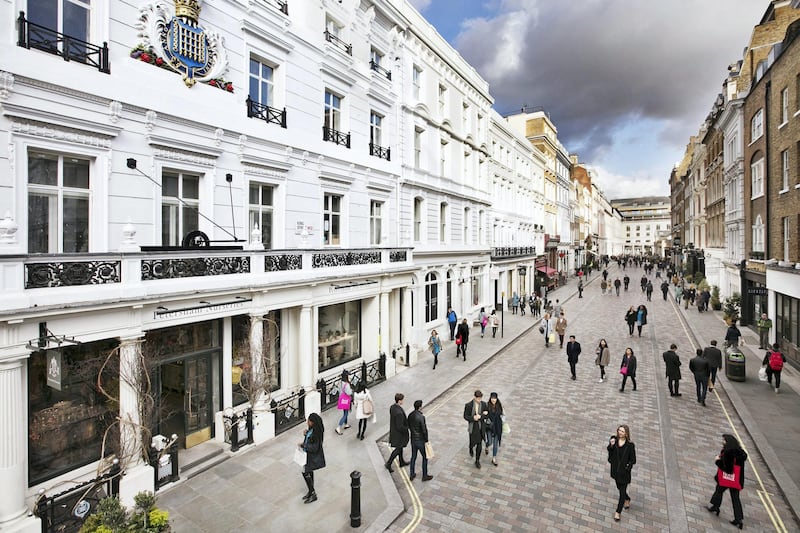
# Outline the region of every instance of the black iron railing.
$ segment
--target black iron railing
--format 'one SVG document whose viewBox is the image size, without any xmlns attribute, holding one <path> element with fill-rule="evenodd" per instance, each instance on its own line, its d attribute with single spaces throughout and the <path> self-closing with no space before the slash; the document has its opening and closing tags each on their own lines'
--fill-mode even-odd
<svg viewBox="0 0 800 533">
<path fill-rule="evenodd" d="M 274 414 L 275 436 L 289 429 L 298 425 L 305 420 L 305 390 L 301 387 L 299 390 L 278 401 L 273 399 L 270 403 L 270 410 Z"/>
<path fill-rule="evenodd" d="M 149 449 L 150 463 L 154 470 L 155 491 L 156 491 L 165 485 L 179 480 L 178 440 L 176 435 L 172 435 L 172 438 L 168 441 L 164 439 L 169 445 L 160 450 L 152 447 Z"/>
<path fill-rule="evenodd" d="M 101 72 L 110 74 L 109 53 L 108 45 L 105 41 L 101 47 L 74 37 L 69 36 L 46 27 L 33 23 L 26 19 L 24 11 L 20 11 L 18 19 L 18 46 L 26 48 L 33 48 L 62 57 L 66 61 L 74 61 L 95 67 Z"/>
<path fill-rule="evenodd" d="M 141 267 L 141 275 L 143 281 L 192 277 L 211 276 L 250 273 L 250 258 L 245 256 L 211 256 L 200 258 L 160 259 L 142 260 Z"/>
<path fill-rule="evenodd" d="M 70 533 L 78 531 L 87 517 L 96 511 L 99 501 L 108 496 L 114 496 L 119 494 L 120 467 L 116 459 L 108 473 L 99 477 L 77 485 L 65 491 L 49 496 L 42 491 L 36 501 L 33 509 L 34 515 L 41 519 L 41 533 Z"/>
<path fill-rule="evenodd" d="M 536 256 L 536 248 L 531 246 L 532 247 L 495 247 L 491 249 L 491 259 L 531 256 Z"/>
<path fill-rule="evenodd" d="M 281 110 L 258 102 L 253 100 L 248 96 L 246 101 L 248 118 L 258 118 L 263 120 L 268 123 L 277 124 L 286 129 L 286 109 Z"/>
<path fill-rule="evenodd" d="M 376 144 L 370 143 L 369 145 L 370 151 L 370 155 L 385 159 L 390 162 L 390 148 L 384 148 Z"/>
<path fill-rule="evenodd" d="M 237 452 L 241 446 L 254 443 L 253 426 L 253 413 L 252 408 L 249 408 L 242 413 L 234 413 L 230 416 L 223 415 L 225 432 L 225 442 L 231 444 L 231 452 Z"/>
<path fill-rule="evenodd" d="M 350 133 L 345 133 L 336 130 L 323 125 L 323 140 L 325 141 L 332 142 L 338 145 L 343 145 L 350 149 Z"/>
<path fill-rule="evenodd" d="M 282 0 L 275 0 L 274 3 L 277 7 L 283 14 L 288 16 L 289 12 L 288 11 L 288 0 L 280 1 Z"/>
<path fill-rule="evenodd" d="M 324 33 L 325 39 L 346 53 L 352 56 L 352 45 L 347 43 L 342 40 L 337 36 L 325 29 Z"/>
<path fill-rule="evenodd" d="M 380 65 L 373 60 L 370 60 L 370 68 L 374 71 L 385 76 L 388 80 L 392 80 L 392 76 L 391 72 Z"/>
<path fill-rule="evenodd" d="M 25 264 L 25 289 L 52 287 L 96 285 L 121 282 L 121 262 L 113 260 L 99 260 L 97 261 L 60 261 L 29 263 Z"/>
<path fill-rule="evenodd" d="M 367 363 L 366 362 L 355 365 L 347 369 L 350 376 L 351 387 L 355 389 L 359 382 L 363 382 L 366 388 L 386 380 L 386 353 L 381 353 L 378 359 Z M 341 376 L 341 372 L 326 379 L 318 379 L 316 387 L 321 396 L 321 409 L 325 410 L 333 406 L 337 405 L 339 392 L 341 388 Z"/>
</svg>

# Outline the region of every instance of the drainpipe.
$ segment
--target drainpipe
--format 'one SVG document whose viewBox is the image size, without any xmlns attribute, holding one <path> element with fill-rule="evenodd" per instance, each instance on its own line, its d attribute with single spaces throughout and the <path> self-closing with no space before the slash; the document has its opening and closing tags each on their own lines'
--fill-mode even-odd
<svg viewBox="0 0 800 533">
<path fill-rule="evenodd" d="M 765 151 L 765 166 L 764 181 L 765 203 L 765 217 L 764 240 L 765 249 L 764 256 L 764 260 L 771 258 L 769 237 L 770 233 L 770 199 L 769 195 L 770 175 L 770 149 L 769 108 L 771 89 L 771 80 L 768 80 L 765 85 L 764 102 L 764 129 Z"/>
</svg>

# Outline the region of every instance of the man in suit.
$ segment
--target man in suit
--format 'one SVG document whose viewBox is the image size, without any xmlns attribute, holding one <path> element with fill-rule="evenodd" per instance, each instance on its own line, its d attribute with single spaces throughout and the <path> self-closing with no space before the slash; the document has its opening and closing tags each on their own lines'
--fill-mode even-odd
<svg viewBox="0 0 800 533">
<path fill-rule="evenodd" d="M 576 340 L 574 335 L 571 335 L 567 344 L 566 351 L 567 356 L 569 365 L 570 365 L 571 377 L 572 380 L 576 380 L 576 365 L 578 361 L 578 358 L 581 352 L 581 346 Z"/>
<path fill-rule="evenodd" d="M 469 447 L 469 453 L 471 457 L 475 456 L 475 464 L 476 468 L 481 468 L 480 461 L 482 446 L 485 436 L 485 424 L 484 420 L 488 415 L 488 406 L 486 402 L 482 400 L 482 392 L 479 390 L 475 390 L 473 399 L 465 404 L 464 413 L 463 417 L 468 423 Z"/>
<path fill-rule="evenodd" d="M 385 465 L 386 469 L 393 473 L 391 464 L 396 457 L 399 458 L 399 463 L 402 468 L 408 464 L 403 458 L 403 448 L 409 443 L 409 430 L 407 418 L 402 406 L 404 395 L 401 393 L 395 393 L 395 403 L 390 408 L 390 419 L 389 442 L 393 449 Z"/>
<path fill-rule="evenodd" d="M 668 385 L 671 397 L 679 397 L 683 395 L 679 391 L 679 382 L 681 378 L 680 368 L 681 364 L 680 359 L 676 352 L 677 346 L 673 343 L 668 351 L 664 352 L 662 356 L 665 363 L 666 371 L 666 376 L 668 380 Z"/>
<path fill-rule="evenodd" d="M 709 347 L 704 348 L 704 356 L 708 362 L 710 369 L 710 373 L 711 385 L 708 390 L 713 390 L 716 383 L 716 379 L 717 371 L 722 368 L 722 354 L 721 350 L 717 348 L 717 340 L 712 340 Z"/>
<path fill-rule="evenodd" d="M 412 482 L 416 477 L 415 468 L 418 454 L 422 456 L 422 482 L 433 480 L 433 476 L 428 474 L 428 459 L 425 445 L 428 441 L 428 432 L 425 418 L 421 410 L 423 403 L 421 399 L 414 402 L 414 411 L 408 415 L 408 426 L 411 436 L 411 445 L 412 451 L 409 478 Z"/>
<path fill-rule="evenodd" d="M 696 357 L 692 358 L 689 365 L 690 370 L 694 375 L 697 393 L 697 401 L 706 407 L 705 401 L 707 392 L 707 386 L 709 378 L 709 365 L 703 354 L 703 350 L 699 348 L 696 351 Z"/>
</svg>

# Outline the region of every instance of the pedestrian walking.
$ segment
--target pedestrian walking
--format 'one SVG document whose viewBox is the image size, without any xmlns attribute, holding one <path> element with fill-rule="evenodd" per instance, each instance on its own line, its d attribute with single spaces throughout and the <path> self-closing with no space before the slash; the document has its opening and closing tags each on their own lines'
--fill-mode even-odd
<svg viewBox="0 0 800 533">
<path fill-rule="evenodd" d="M 361 440 L 364 440 L 365 432 L 368 423 L 368 419 L 375 416 L 374 403 L 370 392 L 365 386 L 363 381 L 360 381 L 356 387 L 356 391 L 353 398 L 353 402 L 355 407 L 355 414 L 358 421 L 358 432 L 356 437 Z"/>
<path fill-rule="evenodd" d="M 722 369 L 722 352 L 717 347 L 717 340 L 711 340 L 709 347 L 704 348 L 704 355 L 709 364 L 710 380 L 708 390 L 712 390 L 715 388 L 717 371 Z"/>
<path fill-rule="evenodd" d="M 607 281 L 604 279 L 603 279 L 600 284 L 602 292 L 602 294 L 606 294 L 607 288 Z"/>
<path fill-rule="evenodd" d="M 608 277 L 608 272 L 605 268 L 602 272 L 602 276 L 604 281 L 606 281 Z"/>
<path fill-rule="evenodd" d="M 487 404 L 488 411 L 486 429 L 486 444 L 485 453 L 488 454 L 491 445 L 492 463 L 494 466 L 498 466 L 497 459 L 498 452 L 501 445 L 502 434 L 505 417 L 502 404 L 499 399 L 497 392 L 491 392 L 489 400 Z"/>
<path fill-rule="evenodd" d="M 740 331 L 736 325 L 736 321 L 734 319 L 731 323 L 726 332 L 725 339 L 726 344 L 726 348 L 738 347 L 740 343 L 741 335 Z"/>
<path fill-rule="evenodd" d="M 549 313 L 545 313 L 542 320 L 539 330 L 544 336 L 545 342 L 545 348 L 549 347 L 550 343 L 555 343 L 555 327 L 556 321 Z"/>
<path fill-rule="evenodd" d="M 614 520 L 618 522 L 621 518 L 621 513 L 623 509 L 629 509 L 631 504 L 631 499 L 627 492 L 627 488 L 631 481 L 631 474 L 633 466 L 636 462 L 635 446 L 631 439 L 630 431 L 628 426 L 623 424 L 618 427 L 615 435 L 610 436 L 607 448 L 608 454 L 608 461 L 610 464 L 610 476 L 614 480 L 619 493 L 618 503 L 614 515 Z"/>
<path fill-rule="evenodd" d="M 555 329 L 559 339 L 559 348 L 563 348 L 564 339 L 565 333 L 568 323 L 563 311 L 562 311 L 556 320 Z"/>
<path fill-rule="evenodd" d="M 566 349 L 567 359 L 570 366 L 571 378 L 572 380 L 576 380 L 576 367 L 581 350 L 581 346 L 576 340 L 575 335 L 571 335 L 569 338 Z"/>
<path fill-rule="evenodd" d="M 600 369 L 600 376 L 599 383 L 604 382 L 605 378 L 605 368 L 610 362 L 610 350 L 605 339 L 601 339 L 597 348 L 596 349 L 596 356 L 595 363 Z"/>
<path fill-rule="evenodd" d="M 492 313 L 489 317 L 489 320 L 492 324 L 492 338 L 494 339 L 497 335 L 497 330 L 500 326 L 500 318 L 497 313 L 493 308 Z"/>
<path fill-rule="evenodd" d="M 623 278 L 624 290 L 626 293 L 628 290 L 630 281 L 630 277 L 626 274 Z"/>
<path fill-rule="evenodd" d="M 637 309 L 636 320 L 636 324 L 639 338 L 642 334 L 642 327 L 647 324 L 647 316 L 648 312 L 646 306 L 641 303 Z"/>
<path fill-rule="evenodd" d="M 416 477 L 416 460 L 418 454 L 422 456 L 422 481 L 425 482 L 432 480 L 433 476 L 428 474 L 428 461 L 426 445 L 429 441 L 428 432 L 425 418 L 421 410 L 423 403 L 421 399 L 414 402 L 414 411 L 408 415 L 408 425 L 410 433 L 412 451 L 409 474 L 409 478 L 412 482 Z"/>
<path fill-rule="evenodd" d="M 516 316 L 519 307 L 520 299 L 517 293 L 515 292 L 514 291 L 512 298 L 512 314 Z"/>
<path fill-rule="evenodd" d="M 525 316 L 527 299 L 525 294 L 523 293 L 520 297 L 520 314 L 521 316 Z"/>
<path fill-rule="evenodd" d="M 648 279 L 646 286 L 646 293 L 647 301 L 651 301 L 652 294 L 654 290 L 654 288 L 652 282 Z"/>
<path fill-rule="evenodd" d="M 428 341 L 428 345 L 429 349 L 433 355 L 434 359 L 433 366 L 434 371 L 438 363 L 438 356 L 442 349 L 442 342 L 438 335 L 438 333 L 436 330 L 432 330 L 431 334 Z"/>
<path fill-rule="evenodd" d="M 770 347 L 769 341 L 770 331 L 772 327 L 772 320 L 768 318 L 767 313 L 762 313 L 760 318 L 757 322 L 757 326 L 759 334 L 759 340 L 760 344 L 759 348 L 768 350 Z"/>
<path fill-rule="evenodd" d="M 660 287 L 662 292 L 664 302 L 665 300 L 666 302 L 668 298 L 669 288 L 669 283 L 665 280 L 661 283 Z"/>
<path fill-rule="evenodd" d="M 533 314 L 535 318 L 541 316 L 542 302 L 542 301 L 541 297 L 537 294 L 534 299 L 534 310 Z"/>
<path fill-rule="evenodd" d="M 766 367 L 767 379 L 770 385 L 772 384 L 772 378 L 775 377 L 775 393 L 779 392 L 782 369 L 786 360 L 785 356 L 779 350 L 779 343 L 774 343 L 771 350 L 767 352 L 761 364 Z"/>
<path fill-rule="evenodd" d="M 701 405 L 706 406 L 706 401 L 707 388 L 710 372 L 710 368 L 707 360 L 705 359 L 703 349 L 697 348 L 695 357 L 690 360 L 689 367 L 694 376 L 696 385 L 697 400 Z"/>
<path fill-rule="evenodd" d="M 584 288 L 583 283 L 583 279 L 579 280 L 578 288 L 579 298 L 582 298 L 582 296 Z"/>
<path fill-rule="evenodd" d="M 745 472 L 745 463 L 748 457 L 747 453 L 743 450 L 738 440 L 732 435 L 723 433 L 723 446 L 715 461 L 717 472 L 715 476 L 716 486 L 715 491 L 710 500 L 711 505 L 707 508 L 709 512 L 714 513 L 718 516 L 720 512 L 720 507 L 725 490 L 729 490 L 734 514 L 734 519 L 729 523 L 743 529 L 743 511 L 740 496 L 740 492 L 744 486 Z"/>
<path fill-rule="evenodd" d="M 637 360 L 631 347 L 627 347 L 624 353 L 620 367 L 620 372 L 623 376 L 622 383 L 619 391 L 624 393 L 625 386 L 628 378 L 630 378 L 633 386 L 633 391 L 637 391 L 636 379 Z"/>
<path fill-rule="evenodd" d="M 644 274 L 640 280 L 641 290 L 644 293 L 646 289 L 646 287 L 648 280 L 646 276 Z"/>
<path fill-rule="evenodd" d="M 308 417 L 307 422 L 307 428 L 303 433 L 304 440 L 298 445 L 306 454 L 306 462 L 303 469 L 303 477 L 308 489 L 308 491 L 303 498 L 304 503 L 311 503 L 317 500 L 317 495 L 315 491 L 314 478 L 314 471 L 325 467 L 326 466 L 323 448 L 324 434 L 324 427 L 323 422 L 319 414 L 315 413 L 311 413 Z"/>
<path fill-rule="evenodd" d="M 528 298 L 528 303 L 530 310 L 531 315 L 534 317 L 536 316 L 535 309 L 535 298 L 533 294 L 530 294 Z"/>
<path fill-rule="evenodd" d="M 636 323 L 637 317 L 637 312 L 635 308 L 631 305 L 625 315 L 625 320 L 628 326 L 629 332 L 629 336 L 633 336 L 634 332 L 634 327 Z"/>
<path fill-rule="evenodd" d="M 352 406 L 352 402 L 353 390 L 350 381 L 349 373 L 347 370 L 343 370 L 341 377 L 341 381 L 337 403 L 337 407 L 342 413 L 335 431 L 338 435 L 342 435 L 342 429 L 347 429 L 351 426 L 347 423 L 349 413 Z"/>
<path fill-rule="evenodd" d="M 456 358 L 460 355 L 462 355 L 464 361 L 466 360 L 467 344 L 468 346 L 470 329 L 465 317 L 458 326 L 456 334 L 456 339 L 455 341 L 457 345 Z"/>
<path fill-rule="evenodd" d="M 671 397 L 679 397 L 683 395 L 679 391 L 679 382 L 681 379 L 681 373 L 680 368 L 681 364 L 680 359 L 675 351 L 678 347 L 674 343 L 670 345 L 670 349 L 662 354 L 665 365 L 665 370 L 668 383 L 669 392 Z"/>
<path fill-rule="evenodd" d="M 391 465 L 396 457 L 399 461 L 400 468 L 409 464 L 403 458 L 403 448 L 409 444 L 409 433 L 408 420 L 402 406 L 404 399 L 404 394 L 400 393 L 395 393 L 395 403 L 390 407 L 389 412 L 390 427 L 389 430 L 389 444 L 393 448 L 391 453 L 384 466 L 390 473 L 394 471 Z"/>
<path fill-rule="evenodd" d="M 486 402 L 482 400 L 482 392 L 479 390 L 475 390 L 473 399 L 465 404 L 463 418 L 468 422 L 469 450 L 470 457 L 475 457 L 475 467 L 480 469 L 481 446 L 485 438 L 485 431 L 486 421 L 488 414 L 488 407 Z"/>
<path fill-rule="evenodd" d="M 554 317 L 558 317 L 561 315 L 563 308 L 562 310 L 562 306 L 560 303 L 559 299 L 557 299 L 556 298 L 554 306 L 553 304 L 552 315 Z"/>
<path fill-rule="evenodd" d="M 683 297 L 683 289 L 681 285 L 676 285 L 675 290 L 675 296 L 676 302 L 679 306 L 680 305 L 682 297 Z"/>
<path fill-rule="evenodd" d="M 484 307 L 481 307 L 478 317 L 478 321 L 480 325 L 481 332 L 480 334 L 482 339 L 484 337 L 485 329 L 488 324 L 488 316 L 486 312 Z"/>
<path fill-rule="evenodd" d="M 454 310 L 449 306 L 447 314 L 447 319 L 450 331 L 450 339 L 452 342 L 455 338 L 455 331 L 457 324 L 457 316 Z"/>
<path fill-rule="evenodd" d="M 614 281 L 614 286 L 616 294 L 616 296 L 620 297 L 620 293 L 621 285 L 622 285 L 621 281 L 618 276 Z"/>
</svg>

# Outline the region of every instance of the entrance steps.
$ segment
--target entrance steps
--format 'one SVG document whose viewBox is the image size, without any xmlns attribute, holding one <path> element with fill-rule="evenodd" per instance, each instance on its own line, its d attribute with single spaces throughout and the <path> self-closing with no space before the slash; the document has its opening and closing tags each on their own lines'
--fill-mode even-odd
<svg viewBox="0 0 800 533">
<path fill-rule="evenodd" d="M 181 480 L 188 480 L 225 461 L 230 458 L 230 454 L 226 453 L 230 445 L 211 440 L 185 450 L 179 452 L 179 471 Z"/>
</svg>

